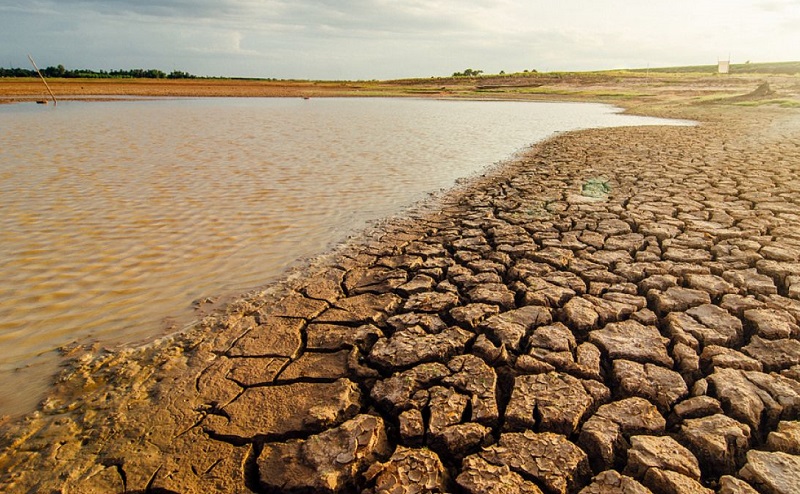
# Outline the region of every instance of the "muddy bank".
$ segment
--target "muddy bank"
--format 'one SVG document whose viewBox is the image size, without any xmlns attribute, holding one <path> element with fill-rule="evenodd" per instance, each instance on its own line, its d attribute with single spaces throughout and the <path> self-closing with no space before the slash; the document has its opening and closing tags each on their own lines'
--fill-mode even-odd
<svg viewBox="0 0 800 494">
<path fill-rule="evenodd" d="M 444 196 L 433 210 L 422 210 L 392 222 L 267 292 L 249 294 L 186 332 L 137 350 L 76 357 L 38 413 L 3 426 L 0 483 L 7 491 L 120 492 L 490 492 L 576 493 L 637 492 L 791 493 L 800 481 L 800 115 L 794 110 L 717 106 L 661 108 L 660 115 L 702 120 L 700 127 L 616 128 L 569 133 L 535 146 L 520 159 Z"/>
</svg>

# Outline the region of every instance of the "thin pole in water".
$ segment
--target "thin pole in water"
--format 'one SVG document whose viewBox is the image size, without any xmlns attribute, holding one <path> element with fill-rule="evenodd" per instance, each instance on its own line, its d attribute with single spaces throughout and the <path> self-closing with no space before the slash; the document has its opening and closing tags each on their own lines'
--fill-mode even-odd
<svg viewBox="0 0 800 494">
<path fill-rule="evenodd" d="M 54 106 L 57 106 L 57 101 L 55 96 L 46 81 L 44 77 L 41 73 L 30 54 L 27 55 L 37 73 L 41 79 L 47 89 L 53 100 L 54 104 Z"/>
</svg>

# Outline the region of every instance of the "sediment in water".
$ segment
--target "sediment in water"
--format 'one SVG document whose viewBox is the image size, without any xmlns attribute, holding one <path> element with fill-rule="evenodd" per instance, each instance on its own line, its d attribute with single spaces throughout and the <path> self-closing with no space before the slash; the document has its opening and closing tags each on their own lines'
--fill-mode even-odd
<svg viewBox="0 0 800 494">
<path fill-rule="evenodd" d="M 587 493 L 602 492 L 790 492 L 800 481 L 800 152 L 798 112 L 761 108 L 683 107 L 673 114 L 702 121 L 699 127 L 620 128 L 571 132 L 537 145 L 519 159 L 441 197 L 436 206 L 390 222 L 269 291 L 248 294 L 186 332 L 139 349 L 77 358 L 37 414 L 3 425 L 0 484 L 8 491 L 121 492 L 282 492 L 415 492 L 419 491 Z"/>
</svg>

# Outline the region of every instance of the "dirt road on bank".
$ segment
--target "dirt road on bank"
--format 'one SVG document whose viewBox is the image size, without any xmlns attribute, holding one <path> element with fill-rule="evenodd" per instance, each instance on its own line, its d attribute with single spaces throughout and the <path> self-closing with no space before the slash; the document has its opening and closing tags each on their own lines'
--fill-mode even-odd
<svg viewBox="0 0 800 494">
<path fill-rule="evenodd" d="M 565 134 L 535 146 L 518 160 L 448 193 L 430 206 L 389 222 L 268 291 L 245 296 L 186 332 L 139 349 L 83 355 L 64 373 L 40 411 L 20 421 L 6 420 L 0 438 L 0 485 L 9 492 L 394 492 L 667 493 L 792 493 L 800 483 L 800 126 L 800 111 L 775 105 L 675 104 L 667 99 L 638 111 L 699 120 L 699 126 L 598 129 Z"/>
</svg>

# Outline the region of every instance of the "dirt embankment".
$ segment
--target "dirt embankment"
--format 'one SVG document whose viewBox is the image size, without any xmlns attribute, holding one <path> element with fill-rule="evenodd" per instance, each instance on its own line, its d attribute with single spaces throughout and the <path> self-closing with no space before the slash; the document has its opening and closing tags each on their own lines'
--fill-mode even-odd
<svg viewBox="0 0 800 494">
<path fill-rule="evenodd" d="M 623 103 L 627 106 L 642 104 L 652 105 L 656 101 L 700 100 L 729 97 L 748 93 L 764 82 L 769 82 L 775 93 L 770 99 L 800 102 L 800 78 L 793 76 L 765 75 L 715 76 L 708 75 L 621 73 L 548 74 L 418 79 L 387 81 L 284 81 L 229 79 L 50 79 L 49 84 L 58 99 L 104 99 L 124 97 L 284 97 L 391 96 L 513 99 L 585 100 Z M 51 98 L 39 79 L 0 78 L 0 102 L 45 101 Z"/>
</svg>

